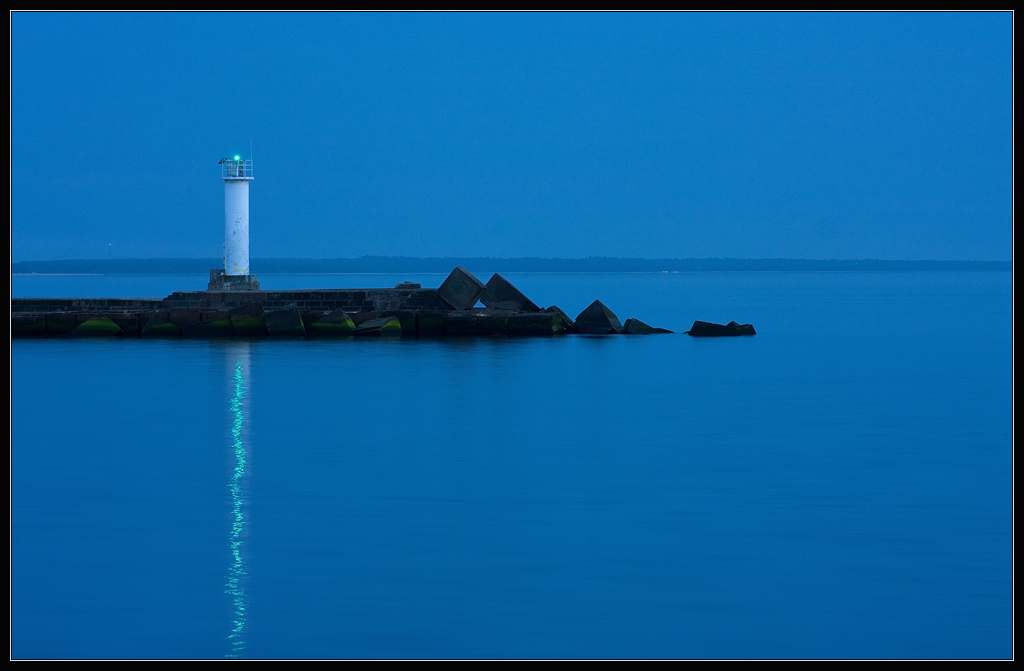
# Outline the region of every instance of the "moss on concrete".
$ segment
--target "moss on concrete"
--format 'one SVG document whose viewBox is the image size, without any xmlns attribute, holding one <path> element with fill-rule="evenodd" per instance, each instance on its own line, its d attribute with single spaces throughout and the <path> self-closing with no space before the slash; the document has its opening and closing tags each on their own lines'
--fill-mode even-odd
<svg viewBox="0 0 1024 671">
<path fill-rule="evenodd" d="M 354 333 L 356 326 L 350 315 L 341 309 L 336 309 L 310 324 L 309 332 L 313 335 L 324 337 L 339 337 L 350 336 Z"/>
<path fill-rule="evenodd" d="M 80 324 L 68 334 L 73 337 L 99 337 L 116 336 L 122 329 L 113 321 L 107 317 L 94 317 L 88 319 Z"/>
</svg>

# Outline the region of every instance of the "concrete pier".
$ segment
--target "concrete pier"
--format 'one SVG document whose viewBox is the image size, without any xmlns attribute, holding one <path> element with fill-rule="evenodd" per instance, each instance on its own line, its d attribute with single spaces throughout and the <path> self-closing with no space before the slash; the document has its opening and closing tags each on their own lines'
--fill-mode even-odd
<svg viewBox="0 0 1024 671">
<path fill-rule="evenodd" d="M 221 290 L 211 281 L 211 290 L 175 292 L 163 298 L 14 298 L 11 303 L 11 337 L 59 338 L 64 337 L 256 338 L 267 337 L 333 338 L 374 335 L 413 337 L 557 336 L 572 333 L 617 333 L 623 330 L 615 314 L 597 300 L 574 321 L 554 305 L 543 310 L 506 280 L 496 274 L 486 286 L 462 267 L 455 269 L 439 290 L 406 282 L 390 288 L 265 291 Z M 642 325 L 646 328 L 627 331 L 633 333 L 667 332 Z M 475 307 L 482 295 L 489 307 Z"/>
</svg>

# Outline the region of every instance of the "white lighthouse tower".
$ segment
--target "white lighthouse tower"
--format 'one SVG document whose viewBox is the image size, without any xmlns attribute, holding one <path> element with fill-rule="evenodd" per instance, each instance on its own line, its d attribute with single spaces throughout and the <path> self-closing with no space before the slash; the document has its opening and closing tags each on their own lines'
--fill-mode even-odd
<svg viewBox="0 0 1024 671">
<path fill-rule="evenodd" d="M 211 270 L 208 291 L 259 291 L 258 277 L 249 273 L 249 182 L 253 180 L 253 168 L 251 159 L 243 159 L 237 155 L 232 158 L 222 158 L 219 163 L 221 167 L 221 177 L 225 186 L 225 241 L 223 249 L 223 270 L 217 269 Z"/>
</svg>

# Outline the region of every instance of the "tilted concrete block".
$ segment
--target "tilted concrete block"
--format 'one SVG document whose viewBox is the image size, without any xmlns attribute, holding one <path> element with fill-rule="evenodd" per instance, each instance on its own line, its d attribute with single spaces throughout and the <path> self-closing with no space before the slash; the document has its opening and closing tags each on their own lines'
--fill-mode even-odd
<svg viewBox="0 0 1024 671">
<path fill-rule="evenodd" d="M 599 301 L 596 300 L 576 317 L 575 324 L 578 332 L 584 334 L 615 334 L 621 332 L 622 326 L 616 315 Z"/>
<path fill-rule="evenodd" d="M 318 337 L 342 337 L 354 335 L 355 325 L 351 316 L 342 309 L 338 308 L 324 315 L 309 325 L 308 333 Z"/>
<path fill-rule="evenodd" d="M 295 304 L 283 308 L 264 312 L 264 319 L 269 337 L 299 337 L 305 335 L 305 330 L 301 316 Z"/>
<path fill-rule="evenodd" d="M 354 331 L 354 335 L 359 336 L 398 337 L 402 337 L 402 329 L 400 321 L 397 317 L 382 317 L 365 321 L 359 324 Z"/>
<path fill-rule="evenodd" d="M 181 334 L 181 328 L 170 320 L 170 311 L 157 311 L 152 313 L 143 328 L 140 336 L 144 338 L 159 337 L 179 337 Z"/>
<path fill-rule="evenodd" d="M 311 311 L 300 308 L 300 313 L 307 335 L 312 334 L 312 324 L 326 315 L 329 311 L 320 310 Z"/>
<path fill-rule="evenodd" d="M 229 309 L 229 314 L 234 335 L 243 337 L 262 336 L 267 336 L 267 327 L 265 319 L 265 311 L 261 302 L 253 302 Z"/>
<path fill-rule="evenodd" d="M 685 333 L 695 337 L 722 337 L 748 335 L 755 335 L 756 332 L 751 324 L 745 324 L 741 325 L 734 321 L 729 322 L 727 325 L 723 325 L 699 321 L 695 321 L 690 330 Z"/>
<path fill-rule="evenodd" d="M 578 333 L 574 321 L 562 310 L 557 306 L 553 305 L 544 309 L 544 313 L 554 313 L 560 315 L 562 322 L 562 333 Z"/>
<path fill-rule="evenodd" d="M 641 321 L 633 318 L 628 318 L 623 326 L 622 331 L 623 334 L 645 335 L 650 334 L 656 334 L 673 333 L 673 331 L 661 328 L 652 327 Z"/>
<path fill-rule="evenodd" d="M 138 312 L 127 311 L 117 312 L 103 313 L 103 315 L 119 326 L 121 330 L 118 334 L 121 337 L 139 337 L 141 329 L 140 322 L 142 318 L 142 314 Z"/>
<path fill-rule="evenodd" d="M 540 312 L 540 308 L 507 280 L 498 274 L 494 274 L 485 285 L 485 290 L 479 299 L 486 307 L 496 309 L 512 310 L 535 313 Z"/>
<path fill-rule="evenodd" d="M 485 285 L 463 267 L 456 267 L 437 290 L 437 295 L 457 310 L 472 309 L 486 289 Z"/>
<path fill-rule="evenodd" d="M 182 326 L 182 336 L 186 338 L 231 338 L 234 334 L 230 314 L 226 311 L 209 311 L 203 310 L 201 314 L 202 322 Z"/>
<path fill-rule="evenodd" d="M 384 316 L 383 313 L 374 311 L 358 311 L 360 312 L 351 313 L 351 318 L 356 327 L 357 327 L 364 322 L 372 320 L 378 319 Z"/>
<path fill-rule="evenodd" d="M 408 337 L 415 337 L 417 334 L 417 316 L 416 311 L 408 310 L 388 310 L 383 312 L 382 316 L 387 317 L 394 317 L 398 318 L 402 328 L 402 335 Z"/>
</svg>

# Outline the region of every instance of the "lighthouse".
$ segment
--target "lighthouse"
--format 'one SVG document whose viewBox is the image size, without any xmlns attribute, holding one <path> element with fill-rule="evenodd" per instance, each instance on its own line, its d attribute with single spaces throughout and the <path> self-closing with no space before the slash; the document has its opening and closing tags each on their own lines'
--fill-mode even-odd
<svg viewBox="0 0 1024 671">
<path fill-rule="evenodd" d="M 223 250 L 223 269 L 211 269 L 208 291 L 259 291 L 258 277 L 250 274 L 249 263 L 249 182 L 253 180 L 253 168 L 251 159 L 243 159 L 237 156 L 223 158 L 218 162 L 221 167 L 221 177 L 225 187 L 225 240 Z"/>
</svg>

